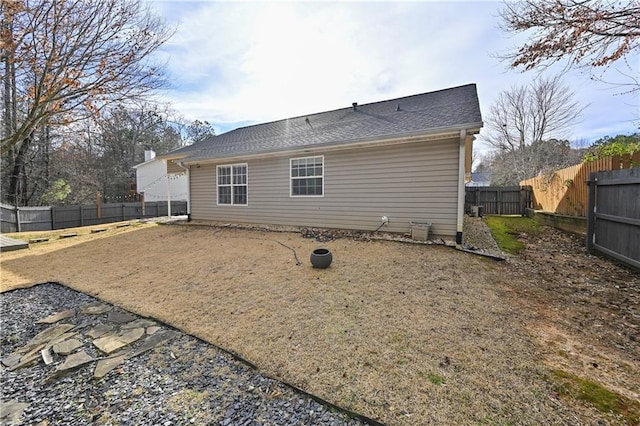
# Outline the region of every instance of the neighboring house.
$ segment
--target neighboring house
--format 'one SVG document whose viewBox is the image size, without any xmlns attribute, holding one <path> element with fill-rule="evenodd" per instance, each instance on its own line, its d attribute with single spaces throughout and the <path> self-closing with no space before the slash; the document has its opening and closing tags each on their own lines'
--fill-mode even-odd
<svg viewBox="0 0 640 426">
<path fill-rule="evenodd" d="M 431 222 L 432 236 L 455 237 L 461 243 L 466 179 L 470 180 L 472 143 L 482 124 L 476 85 L 469 85 L 363 105 L 354 104 L 350 107 L 240 128 L 161 156 L 169 167 L 187 166 L 190 186 L 189 210 L 193 219 L 215 221 L 368 230 L 379 228 L 383 215 L 390 220 L 381 230 L 404 233 L 411 231 L 410 222 Z"/>
<path fill-rule="evenodd" d="M 471 172 L 471 180 L 466 183 L 466 187 L 486 187 L 490 186 L 491 182 L 492 176 L 491 172 Z"/>
<path fill-rule="evenodd" d="M 188 177 L 185 169 L 179 168 L 168 173 L 166 161 L 155 157 L 155 151 L 149 150 L 145 150 L 145 162 L 132 167 L 136 170 L 136 191 L 144 194 L 145 201 L 166 201 L 169 199 L 172 201 L 184 201 L 188 199 Z"/>
</svg>

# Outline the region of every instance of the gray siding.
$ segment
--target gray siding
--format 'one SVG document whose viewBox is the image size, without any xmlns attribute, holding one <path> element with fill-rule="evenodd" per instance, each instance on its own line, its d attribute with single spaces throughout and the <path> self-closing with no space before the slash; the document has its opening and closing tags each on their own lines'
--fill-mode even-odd
<svg viewBox="0 0 640 426">
<path fill-rule="evenodd" d="M 167 160 L 166 167 L 167 165 L 167 173 L 171 173 L 178 174 L 185 173 L 185 170 L 181 167 L 173 160 Z"/>
<path fill-rule="evenodd" d="M 248 165 L 248 206 L 216 206 L 216 163 L 191 167 L 191 211 L 193 219 L 242 223 L 268 224 L 365 230 L 374 230 L 381 224 L 380 217 L 386 214 L 391 222 L 381 230 L 404 233 L 410 231 L 410 221 L 432 221 L 432 235 L 455 236 L 456 228 L 458 173 L 458 138 L 383 147 L 320 152 L 312 154 L 287 155 L 246 161 Z M 289 158 L 324 155 L 324 197 L 289 197 Z"/>
</svg>

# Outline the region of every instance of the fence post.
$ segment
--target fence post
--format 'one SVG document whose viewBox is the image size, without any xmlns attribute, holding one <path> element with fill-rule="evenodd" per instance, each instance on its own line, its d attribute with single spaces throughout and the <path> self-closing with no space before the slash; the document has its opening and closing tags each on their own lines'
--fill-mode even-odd
<svg viewBox="0 0 640 426">
<path fill-rule="evenodd" d="M 83 205 L 81 205 L 79 206 L 80 218 L 80 225 L 81 227 L 84 226 L 84 210 Z"/>
<path fill-rule="evenodd" d="M 521 186 L 520 188 L 521 214 L 522 216 L 526 216 L 526 210 L 529 206 L 530 205 L 529 200 L 531 192 L 530 191 L 528 186 Z"/>
<path fill-rule="evenodd" d="M 125 221 L 126 219 L 125 211 L 125 207 L 126 207 L 124 203 L 121 205 L 122 211 L 122 220 Z"/>
<path fill-rule="evenodd" d="M 56 229 L 56 222 L 55 213 L 56 211 L 55 206 L 51 206 L 50 210 L 51 212 L 51 229 L 54 230 Z"/>
<path fill-rule="evenodd" d="M 15 206 L 16 222 L 17 232 L 21 232 L 21 227 L 20 214 L 20 210 L 18 206 Z"/>
<path fill-rule="evenodd" d="M 141 209 L 142 213 L 142 217 L 144 218 L 146 213 L 145 208 L 145 201 L 144 192 L 141 192 L 140 195 Z"/>
<path fill-rule="evenodd" d="M 595 212 L 597 185 L 597 180 L 596 173 L 592 172 L 587 182 L 588 186 L 588 196 L 587 219 L 587 237 L 586 244 L 588 252 L 591 253 L 593 252 L 595 233 Z"/>
<path fill-rule="evenodd" d="M 159 201 L 156 201 L 156 217 L 159 217 L 160 215 L 160 208 Z"/>
<path fill-rule="evenodd" d="M 100 192 L 97 192 L 96 198 L 97 214 L 97 218 L 100 219 L 101 219 L 101 211 L 102 201 L 102 197 Z"/>
</svg>

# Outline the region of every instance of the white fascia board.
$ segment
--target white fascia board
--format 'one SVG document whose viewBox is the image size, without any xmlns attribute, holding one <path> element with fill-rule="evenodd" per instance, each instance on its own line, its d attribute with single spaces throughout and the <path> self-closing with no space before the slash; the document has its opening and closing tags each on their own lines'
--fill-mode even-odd
<svg viewBox="0 0 640 426">
<path fill-rule="evenodd" d="M 260 152 L 253 154 L 248 154 L 214 157 L 203 159 L 194 159 L 186 158 L 180 162 L 186 166 L 198 164 L 217 163 L 221 161 L 231 161 L 256 159 L 303 153 L 306 154 L 312 154 L 317 152 L 336 151 L 350 149 L 363 146 L 370 147 L 376 147 L 387 146 L 451 138 L 458 138 L 461 130 L 465 130 L 467 134 L 474 134 L 479 133 L 482 123 L 474 123 L 467 125 L 435 129 L 429 132 L 418 132 L 408 133 L 401 135 L 385 136 L 375 139 L 363 139 L 344 142 L 334 142 L 330 143 L 306 146 L 301 146 L 291 149 L 282 149 Z"/>
</svg>

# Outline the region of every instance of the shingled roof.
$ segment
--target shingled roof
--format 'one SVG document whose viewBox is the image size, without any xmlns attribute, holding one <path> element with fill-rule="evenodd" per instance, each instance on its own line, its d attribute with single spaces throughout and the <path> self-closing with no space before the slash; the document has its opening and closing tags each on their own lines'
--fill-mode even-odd
<svg viewBox="0 0 640 426">
<path fill-rule="evenodd" d="M 239 128 L 205 140 L 201 142 L 168 154 L 187 154 L 186 162 L 191 163 L 210 159 L 233 157 L 308 148 L 318 146 L 327 146 L 424 134 L 431 134 L 449 130 L 464 129 L 477 129 L 482 126 L 482 121 L 475 83 L 462 86 L 421 94 L 340 109 Z"/>
</svg>

